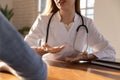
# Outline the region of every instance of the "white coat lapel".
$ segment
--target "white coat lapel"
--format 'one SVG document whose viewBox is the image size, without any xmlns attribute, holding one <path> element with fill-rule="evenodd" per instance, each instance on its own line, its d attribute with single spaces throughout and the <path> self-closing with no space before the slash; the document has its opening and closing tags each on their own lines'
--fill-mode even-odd
<svg viewBox="0 0 120 80">
<path fill-rule="evenodd" d="M 62 43 L 66 42 L 66 40 L 68 37 L 68 33 L 65 27 L 63 26 L 65 25 L 59 22 L 55 21 L 53 22 L 52 22 L 50 26 L 51 26 L 51 31 L 58 42 Z"/>
<path fill-rule="evenodd" d="M 69 38 L 68 37 L 69 41 L 68 39 L 69 44 L 73 45 L 74 39 L 75 41 L 76 31 L 77 27 L 81 24 L 82 24 L 78 15 L 76 14 L 75 13 L 74 23 L 69 30 L 69 34 L 68 32 L 69 36 L 68 34 Z"/>
</svg>

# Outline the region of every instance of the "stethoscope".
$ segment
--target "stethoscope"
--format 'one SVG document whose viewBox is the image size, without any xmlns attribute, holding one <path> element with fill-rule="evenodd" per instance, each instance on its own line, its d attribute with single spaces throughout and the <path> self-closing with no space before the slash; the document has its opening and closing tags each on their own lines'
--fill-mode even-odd
<svg viewBox="0 0 120 80">
<path fill-rule="evenodd" d="M 87 34 L 87 44 L 86 51 L 88 47 L 88 29 L 84 22 L 83 18 L 81 14 L 77 13 L 81 18 L 82 24 L 77 27 L 76 32 L 76 36 L 77 34 L 79 30 L 79 29 L 83 27 L 85 30 Z M 49 35 L 50 24 L 52 19 L 56 12 L 54 12 L 51 16 L 48 22 L 47 28 L 46 31 L 46 36 L 45 41 L 47 44 Z M 76 38 L 75 37 L 75 39 L 76 39 Z M 74 41 L 74 43 L 75 43 L 75 42 Z"/>
</svg>

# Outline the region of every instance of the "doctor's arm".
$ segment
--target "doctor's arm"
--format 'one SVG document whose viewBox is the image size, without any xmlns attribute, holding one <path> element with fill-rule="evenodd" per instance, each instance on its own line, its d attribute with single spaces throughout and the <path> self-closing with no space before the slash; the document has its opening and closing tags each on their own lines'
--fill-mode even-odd
<svg viewBox="0 0 120 80">
<path fill-rule="evenodd" d="M 88 37 L 88 46 L 92 49 L 92 53 L 87 54 L 87 59 L 90 60 L 98 59 L 109 60 L 115 60 L 115 56 L 116 52 L 115 51 L 111 45 L 109 43 L 104 37 L 97 29 L 97 28 L 94 23 L 90 18 L 87 22 L 88 30 L 89 30 Z"/>
<path fill-rule="evenodd" d="M 92 20 L 88 20 L 90 21 L 87 21 L 88 31 L 89 29 L 88 38 L 88 46 L 92 49 L 92 53 L 89 53 L 85 51 L 86 52 L 81 53 L 74 58 L 66 58 L 66 61 L 75 62 L 75 61 L 84 60 L 92 60 L 99 59 L 110 60 L 114 60 L 115 58 L 115 54 L 116 54 L 114 49 L 113 48 L 109 43 L 103 36 L 104 35 L 100 34 L 96 28 L 96 27 L 93 21 Z"/>
<path fill-rule="evenodd" d="M 89 25 L 90 23 L 89 30 L 88 44 L 92 50 L 92 53 L 90 53 L 94 55 L 99 59 L 110 60 L 114 60 L 115 59 L 115 55 L 116 53 L 114 49 L 113 48 L 109 43 L 104 37 L 97 29 L 93 21 L 92 20 L 88 21 L 90 22 Z"/>
<path fill-rule="evenodd" d="M 42 56 L 42 55 L 46 53 L 46 51 L 39 47 L 41 45 L 38 44 L 40 39 L 40 37 L 41 39 L 43 34 L 44 34 L 41 29 L 41 28 L 43 25 L 43 23 L 41 19 L 41 16 L 39 15 L 32 26 L 29 32 L 25 37 L 24 40 L 30 45 L 28 46 L 32 46 L 30 47 L 38 53 L 38 54 Z M 39 28 L 39 26 L 40 26 L 40 27 Z"/>
<path fill-rule="evenodd" d="M 42 39 L 43 32 L 41 30 L 42 25 L 43 27 L 42 23 L 41 18 L 39 15 L 33 24 L 29 32 L 25 37 L 24 40 L 30 45 L 28 46 L 34 47 L 32 46 L 37 47 L 39 46 L 38 41 L 41 37 Z M 40 27 L 39 28 L 39 26 L 40 26 Z"/>
<path fill-rule="evenodd" d="M 39 44 L 39 40 L 46 36 L 45 34 L 47 33 L 45 33 L 46 29 L 45 26 L 47 26 L 46 23 L 47 25 L 46 21 L 47 22 L 46 18 L 45 18 L 40 15 L 39 15 L 35 21 L 31 29 L 30 30 L 28 36 L 27 34 L 24 40 L 30 45 L 32 49 L 36 51 L 38 54 L 39 55 L 41 56 L 47 53 L 53 53 L 53 54 L 61 51 L 64 47 L 65 46 L 58 46 L 52 47 L 45 43 L 46 44 L 40 45 Z"/>
<path fill-rule="evenodd" d="M 64 47 L 64 45 L 60 46 L 57 46 L 53 47 L 47 44 L 46 43 L 40 46 L 39 47 L 38 41 L 40 37 L 38 34 L 39 33 L 41 32 L 39 31 L 38 32 L 37 26 L 35 29 L 34 26 L 33 26 L 30 31 L 28 35 L 26 36 L 24 40 L 30 45 L 32 49 L 36 51 L 38 54 L 39 55 L 41 56 L 47 53 L 53 53 L 53 54 L 61 51 Z M 42 34 L 43 33 L 41 33 L 41 34 Z"/>
</svg>

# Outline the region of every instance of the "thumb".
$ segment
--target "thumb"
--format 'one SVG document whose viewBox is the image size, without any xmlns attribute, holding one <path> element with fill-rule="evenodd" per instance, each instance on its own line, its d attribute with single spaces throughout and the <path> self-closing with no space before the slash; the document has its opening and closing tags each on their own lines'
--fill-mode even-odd
<svg viewBox="0 0 120 80">
<path fill-rule="evenodd" d="M 62 49 L 66 46 L 63 45 L 58 48 L 62 48 Z"/>
<path fill-rule="evenodd" d="M 51 47 L 46 43 L 44 43 L 43 47 L 49 47 L 47 48 Z"/>
</svg>

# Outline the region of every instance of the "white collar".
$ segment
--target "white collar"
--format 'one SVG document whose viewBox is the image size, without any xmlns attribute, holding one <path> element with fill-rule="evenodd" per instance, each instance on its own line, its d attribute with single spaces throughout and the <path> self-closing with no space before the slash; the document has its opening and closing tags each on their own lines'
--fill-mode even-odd
<svg viewBox="0 0 120 80">
<path fill-rule="evenodd" d="M 61 23 L 61 17 L 59 11 L 56 13 L 57 21 L 58 19 Z M 77 13 L 75 13 L 74 22 L 78 20 L 79 16 Z"/>
</svg>

